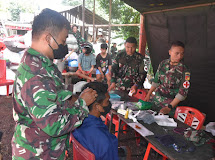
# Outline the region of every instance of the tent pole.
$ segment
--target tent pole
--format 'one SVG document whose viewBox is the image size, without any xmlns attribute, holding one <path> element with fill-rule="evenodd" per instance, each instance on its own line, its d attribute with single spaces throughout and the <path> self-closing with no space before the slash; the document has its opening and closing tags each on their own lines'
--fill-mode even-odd
<svg viewBox="0 0 215 160">
<path fill-rule="evenodd" d="M 92 36 L 93 40 L 92 38 L 93 43 L 95 43 L 95 36 L 94 38 L 95 32 L 95 0 L 94 1 L 93 14 L 93 35 Z"/>
<path fill-rule="evenodd" d="M 145 27 L 144 24 L 144 15 L 141 14 L 140 17 L 140 26 L 139 41 L 139 53 L 142 53 L 140 54 L 145 55 L 146 41 Z"/>
<path fill-rule="evenodd" d="M 85 0 L 83 0 L 82 11 L 82 20 L 83 24 L 82 31 L 82 37 L 84 37 L 85 25 Z"/>
<path fill-rule="evenodd" d="M 110 46 L 111 32 L 111 16 L 112 4 L 112 0 L 109 0 L 109 25 L 108 29 L 109 33 L 108 40 L 108 52 L 110 55 Z"/>
<path fill-rule="evenodd" d="M 120 27 L 129 26 L 140 26 L 140 24 L 111 24 L 111 27 L 116 26 Z M 95 25 L 95 27 L 104 28 L 109 27 L 109 23 L 108 25 L 103 24 L 105 25 Z M 93 25 L 89 24 L 87 24 L 84 26 L 93 27 Z"/>
</svg>

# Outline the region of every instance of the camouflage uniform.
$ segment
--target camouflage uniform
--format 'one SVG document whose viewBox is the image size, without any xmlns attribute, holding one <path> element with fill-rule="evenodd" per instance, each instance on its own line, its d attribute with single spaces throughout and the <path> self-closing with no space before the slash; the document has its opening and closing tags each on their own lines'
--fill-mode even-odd
<svg viewBox="0 0 215 160">
<path fill-rule="evenodd" d="M 89 112 L 84 100 L 78 99 L 73 105 L 69 99 L 72 95 L 72 91 L 64 90 L 64 85 L 61 79 L 61 74 L 56 65 L 49 59 L 31 48 L 23 55 L 21 63 L 18 69 L 15 81 L 13 95 L 13 116 L 16 123 L 15 132 L 11 142 L 12 144 L 12 155 L 14 160 L 33 159 L 46 159 L 44 160 L 56 159 L 60 160 L 65 158 L 65 150 L 68 146 L 69 132 L 81 124 L 83 119 L 86 117 Z"/>
<path fill-rule="evenodd" d="M 112 46 L 111 49 L 111 58 L 114 59 L 115 59 L 115 58 L 117 55 L 117 47 Z"/>
<path fill-rule="evenodd" d="M 155 94 L 155 95 L 152 99 L 152 101 L 156 106 L 161 108 L 166 106 L 171 103 L 174 98 L 176 98 L 182 101 L 185 99 L 188 93 L 188 89 L 190 84 L 189 79 L 190 81 L 190 73 L 185 65 L 181 62 L 177 65 L 176 66 L 170 65 L 170 59 L 168 59 L 161 62 L 157 70 L 154 81 L 153 80 L 152 86 L 156 87 Z"/>
<path fill-rule="evenodd" d="M 132 56 L 127 55 L 126 51 L 123 51 L 119 53 L 113 62 L 112 69 L 112 77 L 111 82 L 115 82 L 116 84 L 116 90 L 130 90 L 131 87 L 135 84 L 139 85 L 138 86 L 138 87 L 142 87 L 144 81 L 146 76 L 146 72 L 144 70 L 144 56 L 139 53 L 135 52 Z"/>
<path fill-rule="evenodd" d="M 84 38 L 82 38 L 81 34 L 78 30 L 76 33 L 72 32 L 70 33 L 73 34 L 76 39 L 77 40 L 79 49 L 78 49 L 77 53 L 80 53 L 81 51 L 81 45 L 85 42 Z"/>
</svg>

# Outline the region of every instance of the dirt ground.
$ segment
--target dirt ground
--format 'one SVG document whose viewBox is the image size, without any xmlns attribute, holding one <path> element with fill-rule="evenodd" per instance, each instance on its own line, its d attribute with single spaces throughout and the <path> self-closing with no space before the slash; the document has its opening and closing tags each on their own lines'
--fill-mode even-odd
<svg viewBox="0 0 215 160">
<path fill-rule="evenodd" d="M 11 153 L 12 155 L 11 146 L 11 141 L 12 135 L 13 137 L 15 123 L 12 116 L 12 98 L 10 95 L 9 97 L 5 96 L 0 96 L 0 132 L 3 133 L 0 143 L 0 151 L 1 155 L 0 154 L 0 160 L 6 160 L 11 160 Z M 120 133 L 120 137 L 119 144 L 120 146 L 124 146 L 128 145 L 131 150 L 132 158 L 131 156 L 132 160 L 142 160 L 146 149 L 147 144 L 145 140 L 141 137 L 141 145 L 137 146 L 135 142 L 134 131 L 130 128 L 128 126 L 128 130 L 127 134 Z M 154 153 L 156 152 L 151 151 L 151 155 L 148 160 L 157 160 L 163 158 L 158 155 Z M 72 156 L 72 146 L 71 144 L 69 156 L 71 156 L 67 159 L 71 160 L 73 159 Z M 1 159 L 1 156 L 4 157 Z M 113 125 L 112 130 L 114 127 Z"/>
<path fill-rule="evenodd" d="M 2 154 L 3 160 L 10 160 L 11 158 L 11 141 L 12 135 L 13 137 L 15 123 L 12 116 L 12 98 L 10 95 L 9 97 L 5 96 L 0 96 L 0 132 L 3 133 L 0 143 L 0 153 Z"/>
</svg>

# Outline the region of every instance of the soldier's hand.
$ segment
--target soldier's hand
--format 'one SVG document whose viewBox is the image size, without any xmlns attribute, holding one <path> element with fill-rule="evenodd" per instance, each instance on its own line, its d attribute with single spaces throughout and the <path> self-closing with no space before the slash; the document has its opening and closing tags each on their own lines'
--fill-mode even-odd
<svg viewBox="0 0 215 160">
<path fill-rule="evenodd" d="M 133 85 L 130 90 L 133 94 L 136 94 L 137 90 L 137 86 L 135 85 Z"/>
<path fill-rule="evenodd" d="M 160 113 L 165 114 L 170 114 L 168 113 L 172 110 L 171 109 L 167 107 L 163 107 L 160 111 Z"/>
<path fill-rule="evenodd" d="M 108 89 L 108 91 L 115 90 L 116 84 L 114 83 L 112 83 Z"/>
<path fill-rule="evenodd" d="M 147 93 L 147 95 L 144 99 L 144 101 L 148 102 L 150 98 L 150 97 Z"/>
<path fill-rule="evenodd" d="M 88 106 L 93 103 L 96 99 L 96 98 L 98 95 L 96 91 L 92 89 L 88 88 L 87 88 L 83 91 L 82 92 L 80 96 L 80 98 L 81 98 L 85 101 L 87 106 Z"/>
</svg>

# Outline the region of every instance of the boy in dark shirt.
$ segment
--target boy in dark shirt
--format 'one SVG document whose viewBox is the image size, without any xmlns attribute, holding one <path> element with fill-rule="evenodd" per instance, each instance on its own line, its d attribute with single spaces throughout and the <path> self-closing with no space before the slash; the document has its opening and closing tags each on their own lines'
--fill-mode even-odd
<svg viewBox="0 0 215 160">
<path fill-rule="evenodd" d="M 108 87 L 110 86 L 111 74 L 111 68 L 112 62 L 111 57 L 107 52 L 107 44 L 101 44 L 101 53 L 97 55 L 96 60 L 96 64 L 97 68 L 96 73 L 96 77 L 97 81 L 101 82 L 104 78 L 104 76 L 106 76 Z"/>
</svg>

